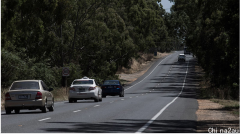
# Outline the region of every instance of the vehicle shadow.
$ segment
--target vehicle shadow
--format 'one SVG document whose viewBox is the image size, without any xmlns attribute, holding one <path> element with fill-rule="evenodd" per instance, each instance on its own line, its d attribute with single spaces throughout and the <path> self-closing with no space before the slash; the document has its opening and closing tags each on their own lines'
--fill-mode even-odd
<svg viewBox="0 0 240 134">
<path fill-rule="evenodd" d="M 35 111 L 25 112 L 21 112 L 21 111 L 20 109 L 20 113 L 16 114 L 16 112 L 15 114 L 13 110 L 11 113 L 11 114 L 2 113 L 1 115 L 3 116 L 8 115 L 16 115 L 21 114 L 19 115 L 24 114 L 46 114 L 41 112 L 43 111 L 38 110 L 40 111 Z"/>
<path fill-rule="evenodd" d="M 95 100 L 79 100 L 76 102 L 71 103 L 67 102 L 64 102 L 64 104 L 70 104 L 83 103 L 97 103 L 93 101 Z"/>
<path fill-rule="evenodd" d="M 40 130 L 44 130 L 49 133 L 61 132 L 66 133 L 70 133 L 74 132 L 81 133 L 131 133 L 137 132 L 140 128 L 144 126 L 149 120 L 137 119 L 138 120 L 124 119 L 117 119 L 110 122 L 89 123 L 85 122 L 46 122 L 52 125 L 48 125 L 51 126 L 54 124 L 57 124 L 65 127 L 55 127 L 43 128 Z M 190 120 L 155 120 L 151 125 L 147 127 L 148 128 L 142 132 L 146 133 L 192 133 L 196 132 L 196 121 Z"/>
</svg>

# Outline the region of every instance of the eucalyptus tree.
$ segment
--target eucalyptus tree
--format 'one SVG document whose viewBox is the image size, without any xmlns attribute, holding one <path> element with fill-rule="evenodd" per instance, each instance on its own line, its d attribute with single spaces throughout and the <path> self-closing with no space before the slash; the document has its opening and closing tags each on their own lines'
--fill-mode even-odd
<svg viewBox="0 0 240 134">
<path fill-rule="evenodd" d="M 201 0 L 197 1 L 192 1 L 174 0 L 175 4 L 173 10 L 180 15 L 184 13 L 189 21 L 184 21 L 187 27 L 186 38 L 186 43 L 197 57 L 200 64 L 206 72 L 207 75 L 210 79 L 213 86 L 218 87 L 225 87 L 229 88 L 229 92 L 231 93 L 232 97 L 237 98 L 238 87 L 239 83 L 238 77 L 239 59 L 238 55 L 239 51 L 238 39 L 239 35 L 238 30 L 239 26 L 238 22 L 239 18 L 239 9 L 238 5 L 239 1 L 235 0 L 225 1 L 226 0 L 214 1 Z"/>
</svg>

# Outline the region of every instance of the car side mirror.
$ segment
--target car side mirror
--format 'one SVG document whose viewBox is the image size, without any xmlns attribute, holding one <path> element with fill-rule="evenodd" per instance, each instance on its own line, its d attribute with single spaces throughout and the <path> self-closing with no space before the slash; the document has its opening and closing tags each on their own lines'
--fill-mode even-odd
<svg viewBox="0 0 240 134">
<path fill-rule="evenodd" d="M 49 91 L 53 91 L 53 88 L 49 88 Z"/>
</svg>

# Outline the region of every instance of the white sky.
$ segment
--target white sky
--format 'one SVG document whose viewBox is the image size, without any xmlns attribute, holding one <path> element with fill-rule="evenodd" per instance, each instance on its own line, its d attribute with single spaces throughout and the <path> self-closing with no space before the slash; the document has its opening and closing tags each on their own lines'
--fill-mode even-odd
<svg viewBox="0 0 240 134">
<path fill-rule="evenodd" d="M 170 10 L 171 6 L 175 3 L 168 1 L 170 0 L 161 0 L 161 4 L 164 6 L 162 7 L 167 11 L 165 12 L 169 12 L 170 14 Z"/>
</svg>

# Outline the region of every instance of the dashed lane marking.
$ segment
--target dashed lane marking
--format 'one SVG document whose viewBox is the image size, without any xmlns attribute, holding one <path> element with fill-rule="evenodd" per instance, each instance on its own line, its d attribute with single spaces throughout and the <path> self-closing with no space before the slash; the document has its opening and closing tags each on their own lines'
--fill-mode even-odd
<svg viewBox="0 0 240 134">
<path fill-rule="evenodd" d="M 151 119 L 142 127 L 136 132 L 134 133 L 142 133 L 149 125 L 153 123 L 153 121 L 155 121 L 165 110 L 165 109 L 173 103 L 174 103 L 176 99 L 180 96 L 184 88 L 185 84 L 185 82 L 187 75 L 189 62 L 188 61 L 187 67 L 187 71 L 184 73 L 186 73 L 185 76 L 181 92 L 179 93 L 177 97 L 176 97 L 164 107 Z"/>
<path fill-rule="evenodd" d="M 43 121 L 51 119 L 51 117 L 47 118 L 46 118 L 38 120 L 39 121 Z"/>
<path fill-rule="evenodd" d="M 79 112 L 82 110 L 77 110 L 72 112 L 75 112 L 73 113 Z"/>
<path fill-rule="evenodd" d="M 124 90 L 127 90 L 140 83 L 150 75 L 154 72 L 152 71 L 155 71 L 155 70 L 159 65 L 159 64 L 163 63 L 161 62 L 163 61 L 168 58 L 168 57 L 172 55 L 172 54 L 169 55 L 162 60 L 162 61 L 157 64 L 153 70 L 145 77 L 140 81 L 137 83 L 131 86 Z"/>
</svg>

